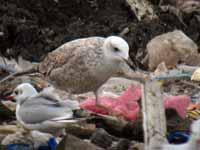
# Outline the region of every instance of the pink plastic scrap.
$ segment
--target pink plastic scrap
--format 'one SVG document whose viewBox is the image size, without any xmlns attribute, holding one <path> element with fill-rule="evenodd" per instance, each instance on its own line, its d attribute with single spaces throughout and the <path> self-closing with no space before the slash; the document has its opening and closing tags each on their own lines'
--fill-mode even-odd
<svg viewBox="0 0 200 150">
<path fill-rule="evenodd" d="M 189 105 L 191 101 L 190 97 L 189 97 L 185 95 L 182 95 L 178 96 L 169 96 L 164 98 L 164 105 L 166 109 L 169 108 L 175 109 L 180 117 L 184 119 L 186 114 L 187 108 Z"/>
<path fill-rule="evenodd" d="M 135 120 L 140 109 L 138 103 L 136 102 L 140 99 L 141 95 L 141 87 L 138 85 L 134 85 L 127 88 L 127 90 L 122 93 L 122 95 L 116 98 L 112 98 L 104 96 L 99 98 L 100 100 L 101 105 L 105 106 L 107 109 L 107 110 L 100 108 L 95 105 L 95 99 L 93 98 L 89 98 L 79 104 L 83 108 L 97 113 L 109 115 L 110 114 L 114 114 L 118 116 L 122 117 L 127 120 Z"/>
<path fill-rule="evenodd" d="M 81 108 L 89 110 L 97 113 L 109 115 L 113 115 L 124 118 L 126 120 L 131 121 L 135 121 L 140 110 L 139 103 L 138 105 L 138 100 L 140 100 L 141 96 L 141 86 L 137 85 L 130 85 L 122 94 L 122 95 L 116 98 L 112 98 L 104 96 L 105 97 L 99 97 L 101 105 L 102 105 L 107 108 L 106 110 L 102 108 L 97 107 L 95 104 L 95 99 L 93 98 L 89 98 L 84 101 L 80 103 Z M 165 108 L 170 108 L 175 109 L 181 118 L 185 118 L 186 110 L 190 102 L 190 97 L 186 96 L 172 96 L 164 98 L 164 104 Z"/>
</svg>

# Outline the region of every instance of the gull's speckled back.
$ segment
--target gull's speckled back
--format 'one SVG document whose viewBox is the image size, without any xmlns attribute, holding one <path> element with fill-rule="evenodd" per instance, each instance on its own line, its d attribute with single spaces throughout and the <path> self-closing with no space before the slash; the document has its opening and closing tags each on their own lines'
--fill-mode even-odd
<svg viewBox="0 0 200 150">
<path fill-rule="evenodd" d="M 108 65 L 106 62 L 102 47 L 105 40 L 105 38 L 99 37 L 91 37 L 89 38 L 79 39 L 67 43 L 61 46 L 52 52 L 48 54 L 48 55 L 40 65 L 39 70 L 40 72 L 47 75 L 50 81 L 57 87 L 63 90 L 73 93 L 82 93 L 95 90 L 98 88 L 112 76 L 116 70 L 118 66 L 114 67 L 112 66 L 116 64 Z"/>
</svg>

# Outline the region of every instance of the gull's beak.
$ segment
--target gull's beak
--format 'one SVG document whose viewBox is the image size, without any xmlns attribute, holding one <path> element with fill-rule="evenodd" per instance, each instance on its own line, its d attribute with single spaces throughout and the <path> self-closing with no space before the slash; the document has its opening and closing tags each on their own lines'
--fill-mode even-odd
<svg viewBox="0 0 200 150">
<path fill-rule="evenodd" d="M 195 141 L 197 142 L 195 143 L 200 144 L 200 140 L 199 139 Z"/>
<path fill-rule="evenodd" d="M 15 99 L 15 98 L 14 94 L 12 94 L 10 95 L 5 97 L 6 100 L 11 100 L 11 101 Z"/>
<path fill-rule="evenodd" d="M 128 57 L 128 59 L 123 58 L 123 59 L 130 68 L 135 71 L 140 71 L 145 72 L 143 71 L 148 70 L 148 67 L 144 65 L 139 61 L 137 59 L 133 60 L 132 61 L 130 57 Z"/>
<path fill-rule="evenodd" d="M 128 59 L 123 58 L 124 62 L 133 70 L 136 70 L 136 66 L 130 58 L 129 56 Z"/>
</svg>

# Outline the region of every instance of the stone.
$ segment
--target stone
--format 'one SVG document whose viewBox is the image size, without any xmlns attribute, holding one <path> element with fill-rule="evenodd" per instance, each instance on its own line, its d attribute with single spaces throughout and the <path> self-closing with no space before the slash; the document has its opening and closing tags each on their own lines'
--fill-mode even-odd
<svg viewBox="0 0 200 150">
<path fill-rule="evenodd" d="M 90 139 L 91 139 L 91 142 L 101 147 L 106 148 L 110 147 L 112 143 L 112 139 L 113 140 L 111 135 L 108 134 L 105 130 L 100 128 L 101 129 L 99 129 L 94 133 L 93 134 Z"/>
<path fill-rule="evenodd" d="M 19 143 L 24 144 L 29 144 L 34 146 L 34 148 L 38 148 L 40 146 L 47 146 L 47 141 L 48 143 L 49 138 L 52 138 L 52 135 L 44 133 L 37 131 L 31 131 L 30 133 L 26 133 L 21 131 L 20 131 L 16 132 L 17 133 L 7 135 L 2 141 L 1 143 L 2 145 L 15 144 Z"/>
<path fill-rule="evenodd" d="M 188 60 L 196 55 L 198 55 L 198 46 L 188 37 L 182 31 L 178 30 L 174 30 L 173 32 L 170 32 L 157 36 L 150 41 L 147 45 L 148 59 L 148 66 L 150 70 L 154 70 L 160 63 L 165 62 L 165 63 L 168 68 L 175 67 L 178 63 L 187 61 L 187 64 L 190 65 L 190 63 Z M 194 62 L 190 62 L 193 64 L 194 64 Z"/>
<path fill-rule="evenodd" d="M 104 149 L 97 146 L 91 143 L 78 138 L 72 135 L 69 134 L 68 133 L 60 143 L 57 148 L 57 150 L 104 150 Z"/>
</svg>

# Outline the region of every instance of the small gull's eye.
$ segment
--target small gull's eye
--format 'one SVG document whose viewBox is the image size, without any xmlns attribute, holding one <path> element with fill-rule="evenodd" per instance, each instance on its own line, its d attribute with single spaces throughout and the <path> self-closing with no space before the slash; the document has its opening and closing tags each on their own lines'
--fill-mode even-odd
<svg viewBox="0 0 200 150">
<path fill-rule="evenodd" d="M 117 48 L 114 48 L 115 53 L 116 52 L 117 52 L 121 51 Z"/>
<path fill-rule="evenodd" d="M 14 92 L 17 96 L 19 92 L 18 91 L 14 91 Z"/>
</svg>

